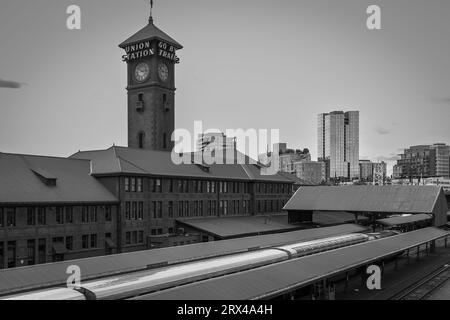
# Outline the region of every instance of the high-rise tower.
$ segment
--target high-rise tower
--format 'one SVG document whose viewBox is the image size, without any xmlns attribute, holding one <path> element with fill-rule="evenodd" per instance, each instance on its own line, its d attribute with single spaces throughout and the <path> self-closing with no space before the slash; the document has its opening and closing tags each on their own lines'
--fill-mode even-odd
<svg viewBox="0 0 450 320">
<path fill-rule="evenodd" d="M 340 111 L 336 111 L 329 113 L 318 114 L 318 160 L 326 162 L 326 169 L 327 179 L 332 178 L 342 178 L 350 180 L 359 177 L 359 111 L 344 112 Z"/>
<path fill-rule="evenodd" d="M 173 39 L 154 25 L 152 14 L 150 14 L 149 24 L 118 46 L 127 52 L 123 57 L 128 69 L 127 83 L 128 99 L 128 147 L 154 150 L 171 151 L 173 147 L 171 138 L 175 125 L 175 65 L 180 61 L 175 52 L 183 46 Z"/>
</svg>

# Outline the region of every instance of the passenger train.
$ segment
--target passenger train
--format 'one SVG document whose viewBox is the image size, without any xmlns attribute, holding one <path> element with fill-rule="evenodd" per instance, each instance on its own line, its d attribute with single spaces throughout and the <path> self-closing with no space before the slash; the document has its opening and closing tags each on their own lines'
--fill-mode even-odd
<svg viewBox="0 0 450 320">
<path fill-rule="evenodd" d="M 380 238 L 373 234 L 368 235 L 355 233 L 280 246 L 212 258 L 153 269 L 106 277 L 81 283 L 82 287 L 73 289 L 65 287 L 44 289 L 4 297 L 0 299 L 7 300 L 100 300 L 104 299 L 111 300 L 130 298 L 145 294 L 207 279 L 250 269 L 335 249 Z"/>
</svg>

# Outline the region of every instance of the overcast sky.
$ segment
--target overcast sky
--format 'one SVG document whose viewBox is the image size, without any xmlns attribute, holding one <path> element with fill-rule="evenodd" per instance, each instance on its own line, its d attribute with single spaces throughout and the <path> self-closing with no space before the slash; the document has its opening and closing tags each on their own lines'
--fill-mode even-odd
<svg viewBox="0 0 450 320">
<path fill-rule="evenodd" d="M 277 1 L 247 0 L 234 1 L 204 0 L 155 0 L 154 17 L 156 25 L 185 46 L 178 54 L 182 62 L 177 66 L 176 127 L 192 130 L 194 120 L 202 120 L 205 128 L 280 129 L 281 139 L 294 148 L 309 148 L 315 160 L 317 156 L 316 118 L 318 113 L 340 110 L 360 110 L 360 155 L 362 159 L 389 160 L 404 148 L 411 145 L 450 142 L 450 1 L 446 0 L 370 0 L 285 0 Z M 147 23 L 149 8 L 148 0 L 70 0 L 0 0 L 0 151 L 7 152 L 67 156 L 79 150 L 95 149 L 127 144 L 126 65 L 120 60 L 123 52 L 116 46 Z M 82 31 L 69 31 L 66 27 L 66 8 L 71 4 L 80 5 L 82 12 Z M 382 12 L 382 30 L 370 31 L 366 28 L 366 10 L 369 4 L 381 5 Z"/>
</svg>

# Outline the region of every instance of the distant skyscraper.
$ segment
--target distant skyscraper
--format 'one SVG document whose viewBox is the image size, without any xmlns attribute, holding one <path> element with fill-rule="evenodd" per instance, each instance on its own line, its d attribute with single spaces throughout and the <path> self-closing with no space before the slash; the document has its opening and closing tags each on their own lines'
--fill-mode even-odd
<svg viewBox="0 0 450 320">
<path fill-rule="evenodd" d="M 227 149 L 235 149 L 235 139 L 227 137 L 224 133 L 220 132 L 216 132 L 212 133 L 204 133 L 199 136 L 197 142 L 197 151 L 209 151 L 213 150 L 220 151 Z"/>
<path fill-rule="evenodd" d="M 318 114 L 318 160 L 326 162 L 326 172 L 327 178 L 355 179 L 359 177 L 359 111 L 351 111 L 347 112 L 339 111 L 328 113 Z"/>
</svg>

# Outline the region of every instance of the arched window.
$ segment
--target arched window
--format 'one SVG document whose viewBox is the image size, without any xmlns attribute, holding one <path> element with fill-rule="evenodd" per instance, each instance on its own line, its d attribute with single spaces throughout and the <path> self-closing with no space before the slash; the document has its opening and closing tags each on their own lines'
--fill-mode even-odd
<svg viewBox="0 0 450 320">
<path fill-rule="evenodd" d="M 138 145 L 140 149 L 143 149 L 144 148 L 145 138 L 145 134 L 144 132 L 140 132 L 138 135 Z"/>
</svg>

